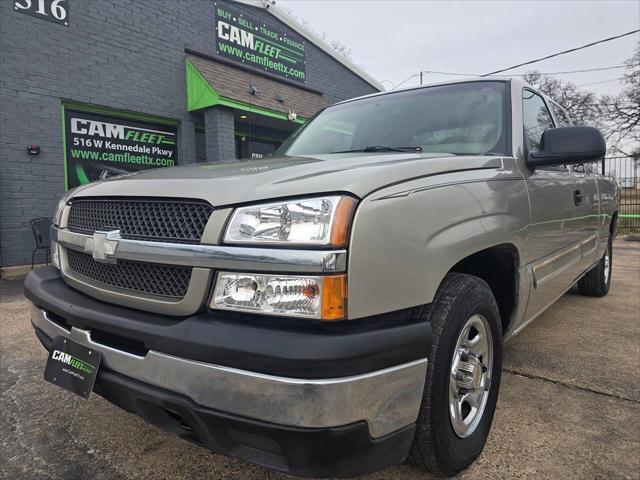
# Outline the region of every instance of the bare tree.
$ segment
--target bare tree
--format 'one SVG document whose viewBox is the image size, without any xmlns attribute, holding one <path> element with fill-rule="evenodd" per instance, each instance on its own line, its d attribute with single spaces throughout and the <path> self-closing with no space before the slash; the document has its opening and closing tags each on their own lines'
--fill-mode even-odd
<svg viewBox="0 0 640 480">
<path fill-rule="evenodd" d="M 352 58 L 352 50 L 340 41 L 336 40 L 329 40 L 328 42 L 330 46 L 344 57 L 351 60 Z M 322 37 L 324 40 L 324 31 Z"/>
<path fill-rule="evenodd" d="M 571 82 L 564 82 L 554 77 L 544 75 L 536 71 L 531 71 L 524 74 L 524 80 L 562 106 L 573 120 L 574 124 L 581 125 L 589 125 L 594 126 L 603 130 L 604 125 L 602 119 L 601 103 L 599 98 L 594 92 L 582 90 Z"/>
<path fill-rule="evenodd" d="M 581 89 L 571 82 L 565 82 L 554 77 L 544 75 L 536 71 L 525 73 L 524 80 L 558 103 L 565 109 L 576 124 L 594 126 L 600 129 L 607 140 L 608 150 L 611 154 L 635 155 L 640 166 L 640 43 L 633 57 L 626 62 L 627 66 L 624 78 L 624 87 L 622 93 L 618 95 L 598 95 L 591 91 Z"/>
<path fill-rule="evenodd" d="M 633 57 L 626 62 L 627 66 L 624 78 L 624 87 L 622 93 L 616 96 L 602 96 L 603 113 L 610 132 L 608 140 L 620 154 L 635 156 L 637 163 L 640 158 L 640 41 Z"/>
</svg>

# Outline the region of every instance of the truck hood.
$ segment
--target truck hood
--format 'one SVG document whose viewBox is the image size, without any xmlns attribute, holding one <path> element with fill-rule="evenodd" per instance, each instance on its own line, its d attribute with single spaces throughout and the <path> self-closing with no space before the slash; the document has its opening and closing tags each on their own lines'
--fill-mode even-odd
<svg viewBox="0 0 640 480">
<path fill-rule="evenodd" d="M 147 170 L 88 184 L 69 193 L 72 197 L 115 196 L 171 197 L 204 199 L 216 207 L 275 198 L 318 193 L 347 192 L 362 198 L 375 190 L 410 179 L 456 171 L 502 167 L 501 158 L 493 156 L 455 156 L 451 155 L 379 152 L 368 154 L 356 153 L 320 155 L 305 157 L 273 157 L 229 163 L 203 163 L 180 167 Z"/>
</svg>

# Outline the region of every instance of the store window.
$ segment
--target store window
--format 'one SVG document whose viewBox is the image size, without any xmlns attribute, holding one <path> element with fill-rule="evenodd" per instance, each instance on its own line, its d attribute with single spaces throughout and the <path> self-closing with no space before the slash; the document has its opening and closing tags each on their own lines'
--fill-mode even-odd
<svg viewBox="0 0 640 480">
<path fill-rule="evenodd" d="M 269 124 L 269 119 L 259 119 L 260 125 L 257 122 L 251 123 L 244 121 L 237 121 L 234 126 L 235 130 L 236 159 L 257 159 L 274 154 L 278 148 L 291 133 L 291 131 L 283 130 L 281 125 Z"/>
<path fill-rule="evenodd" d="M 98 180 L 142 170 L 174 166 L 178 164 L 178 141 L 176 121 L 137 113 L 124 112 L 104 107 L 69 102 L 62 105 L 65 172 L 65 188 L 69 189 Z"/>
<path fill-rule="evenodd" d="M 263 158 L 264 156 L 271 155 L 276 151 L 281 142 L 277 140 L 262 139 L 243 136 L 236 136 L 236 158 L 241 159 L 254 159 Z"/>
</svg>

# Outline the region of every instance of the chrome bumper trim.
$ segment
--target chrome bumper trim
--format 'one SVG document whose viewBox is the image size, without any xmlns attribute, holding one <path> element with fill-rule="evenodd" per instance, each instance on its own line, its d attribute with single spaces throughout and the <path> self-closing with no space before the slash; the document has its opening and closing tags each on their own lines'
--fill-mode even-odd
<svg viewBox="0 0 640 480">
<path fill-rule="evenodd" d="M 72 327 L 70 331 L 51 321 L 44 311 L 32 305 L 32 324 L 51 338 L 61 335 L 72 339 L 85 346 L 101 352 L 103 365 L 109 369 L 140 381 L 187 396 L 199 405 L 242 416 L 282 425 L 310 428 L 335 427 L 366 420 L 372 437 L 377 438 L 399 429 L 416 421 L 422 398 L 427 365 L 427 358 L 377 371 L 348 377 L 325 379 L 303 379 L 274 376 L 184 359 L 151 350 L 143 357 L 93 342 L 89 331 Z"/>
<path fill-rule="evenodd" d="M 346 271 L 347 255 L 345 250 L 326 251 L 244 247 L 234 246 L 165 243 L 118 238 L 111 258 L 163 264 L 209 268 L 255 271 L 299 273 L 341 273 Z M 64 247 L 92 254 L 95 243 L 93 236 L 78 233 L 52 226 L 50 233 L 51 239 Z"/>
</svg>

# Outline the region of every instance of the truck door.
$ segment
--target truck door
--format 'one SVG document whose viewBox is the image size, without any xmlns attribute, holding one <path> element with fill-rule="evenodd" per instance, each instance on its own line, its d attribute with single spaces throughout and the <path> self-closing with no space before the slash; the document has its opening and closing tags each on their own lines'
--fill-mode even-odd
<svg viewBox="0 0 640 480">
<path fill-rule="evenodd" d="M 578 194 L 575 200 L 580 200 L 580 205 L 576 205 L 582 211 L 580 216 L 574 220 L 581 233 L 581 246 L 583 258 L 580 264 L 580 273 L 590 267 L 598 258 L 598 230 L 600 222 L 599 216 L 601 210 L 599 189 L 597 185 L 596 174 L 592 168 L 592 164 L 575 164 L 570 167 L 574 175 Z M 563 127 L 572 125 L 570 118 L 564 109 L 555 102 L 551 102 L 551 110 L 559 127 Z"/>
<path fill-rule="evenodd" d="M 532 275 L 532 283 L 525 321 L 535 316 L 568 289 L 578 273 L 582 257 L 581 243 L 585 237 L 581 218 L 584 214 L 585 195 L 579 188 L 575 175 L 568 166 L 538 168 L 524 172 L 530 202 L 531 220 L 531 240 L 529 252 L 528 265 Z M 543 97 L 526 87 L 522 93 L 522 100 L 525 152 L 539 150 L 542 134 L 545 130 L 556 126 L 549 109 Z"/>
<path fill-rule="evenodd" d="M 576 227 L 580 229 L 582 257 L 577 274 L 578 275 L 588 268 L 597 260 L 598 234 L 599 219 L 600 207 L 599 194 L 595 177 L 589 165 L 581 164 L 576 164 L 571 166 L 576 182 L 576 188 L 581 197 L 581 205 L 576 206 L 582 211 L 580 217 L 576 219 Z"/>
</svg>

